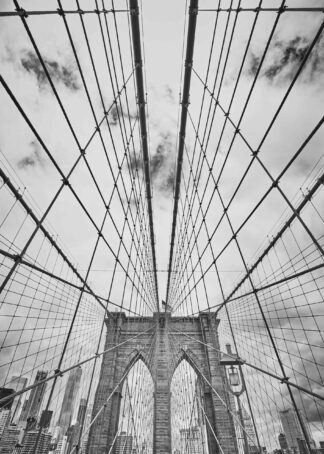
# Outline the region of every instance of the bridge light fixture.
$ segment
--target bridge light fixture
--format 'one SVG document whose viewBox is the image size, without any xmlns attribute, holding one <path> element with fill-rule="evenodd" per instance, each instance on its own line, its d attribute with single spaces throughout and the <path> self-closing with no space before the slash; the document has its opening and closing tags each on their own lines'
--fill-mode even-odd
<svg viewBox="0 0 324 454">
<path fill-rule="evenodd" d="M 234 387 L 239 386 L 241 383 L 239 373 L 237 369 L 233 366 L 231 366 L 228 371 L 229 384 Z"/>
</svg>

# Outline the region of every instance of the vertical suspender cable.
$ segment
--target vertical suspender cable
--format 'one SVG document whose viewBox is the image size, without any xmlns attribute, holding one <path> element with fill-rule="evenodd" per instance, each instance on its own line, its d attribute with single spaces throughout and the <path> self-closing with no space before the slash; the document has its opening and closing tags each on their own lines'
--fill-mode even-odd
<svg viewBox="0 0 324 454">
<path fill-rule="evenodd" d="M 168 277 L 167 284 L 166 303 L 168 304 L 170 285 L 175 237 L 178 208 L 178 204 L 180 193 L 181 176 L 182 168 L 185 139 L 187 118 L 187 110 L 189 103 L 190 87 L 192 68 L 194 47 L 196 27 L 196 23 L 198 11 L 198 0 L 190 0 L 187 38 L 187 42 L 183 88 L 181 106 L 181 115 L 178 146 L 177 164 L 175 185 L 174 198 L 174 203 L 171 235 L 170 250 L 168 269 Z"/>
<path fill-rule="evenodd" d="M 159 301 L 158 290 L 157 273 L 155 247 L 153 221 L 152 200 L 149 158 L 147 136 L 146 116 L 143 72 L 142 67 L 143 67 L 141 47 L 138 0 L 130 0 L 130 14 L 132 34 L 134 59 L 135 70 L 137 90 L 137 98 L 139 113 L 140 126 L 142 142 L 143 162 L 148 210 L 152 256 L 155 286 L 157 311 L 159 312 Z"/>
</svg>

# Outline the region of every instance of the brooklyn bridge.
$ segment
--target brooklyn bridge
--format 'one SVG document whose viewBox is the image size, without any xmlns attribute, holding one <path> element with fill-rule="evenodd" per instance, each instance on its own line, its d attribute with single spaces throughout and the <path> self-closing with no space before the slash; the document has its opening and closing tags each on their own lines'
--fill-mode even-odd
<svg viewBox="0 0 324 454">
<path fill-rule="evenodd" d="M 324 333 L 324 116 L 324 9 L 323 0 L 95 0 L 1 0 L 0 5 L 0 295 L 0 454 L 324 454 Z"/>
</svg>

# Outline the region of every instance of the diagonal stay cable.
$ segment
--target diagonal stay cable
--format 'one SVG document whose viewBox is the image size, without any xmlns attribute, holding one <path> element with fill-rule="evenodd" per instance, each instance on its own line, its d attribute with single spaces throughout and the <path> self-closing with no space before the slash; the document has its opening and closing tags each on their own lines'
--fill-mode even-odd
<svg viewBox="0 0 324 454">
<path fill-rule="evenodd" d="M 191 75 L 193 59 L 196 26 L 198 10 L 198 0 L 191 0 L 189 8 L 189 16 L 187 38 L 187 45 L 183 86 L 181 114 L 177 160 L 176 178 L 175 182 L 174 199 L 173 215 L 171 233 L 170 251 L 168 269 L 167 287 L 166 296 L 166 303 L 168 303 L 173 256 L 178 210 L 178 205 L 180 194 L 181 178 L 183 158 L 187 118 L 187 109 L 189 101 Z"/>
<path fill-rule="evenodd" d="M 232 241 L 236 238 L 237 234 L 241 231 L 244 226 L 253 215 L 263 201 L 268 195 L 278 184 L 272 184 L 269 188 L 264 194 L 259 201 L 240 225 L 233 234 L 218 254 L 213 262 L 209 265 L 205 271 L 205 273 L 208 272 L 215 262 L 224 252 Z M 324 116 L 322 118 L 301 145 L 296 152 L 295 155 L 296 157 L 302 151 L 320 128 L 324 122 Z M 308 193 L 308 196 L 304 198 L 304 202 L 299 209 L 294 208 L 290 202 L 291 211 L 293 212 L 292 219 L 296 218 L 300 219 L 300 211 L 307 203 L 310 197 Z M 315 183 L 313 190 L 315 192 L 322 182 L 323 176 Z M 280 174 L 275 181 L 276 182 L 281 178 L 288 168 L 286 167 Z M 222 217 L 226 216 L 227 210 L 225 205 Z M 321 246 L 318 244 L 317 239 L 315 243 L 320 251 L 322 250 Z M 208 243 L 203 250 L 202 255 L 207 249 Z M 313 235 L 310 231 L 310 236 L 313 241 Z M 210 239 L 211 240 L 215 231 L 215 228 Z M 218 186 L 216 184 L 216 191 L 218 190 Z M 195 270 L 198 265 L 198 262 L 194 269 Z M 199 277 L 198 283 L 201 279 Z M 307 228 L 307 234 L 309 229 Z"/>
<path fill-rule="evenodd" d="M 241 61 L 240 68 L 236 77 L 236 80 L 229 104 L 228 110 L 230 110 L 236 94 L 237 89 L 250 46 L 251 41 L 254 34 L 255 29 L 256 25 L 259 15 L 258 11 L 254 19 L 249 35 L 242 60 Z M 225 117 L 213 161 L 214 162 L 220 143 L 222 137 L 224 133 L 227 120 L 227 117 Z M 199 160 L 196 173 L 193 179 L 193 185 L 198 177 L 198 174 L 200 179 L 204 158 L 201 163 L 201 169 L 198 168 L 200 160 Z M 204 201 L 205 195 L 210 177 L 210 174 L 209 174 L 205 185 L 201 201 Z M 205 99 L 205 93 L 209 90 L 208 88 L 206 78 L 203 84 L 204 91 L 203 92 L 203 99 Z M 214 188 L 208 204 L 206 209 L 204 217 L 207 213 L 209 209 L 214 193 L 216 189 Z M 193 197 L 194 192 L 194 188 L 193 186 L 192 194 L 190 198 L 190 205 L 195 201 L 195 197 Z M 199 120 L 196 129 L 196 140 L 198 140 L 198 134 L 200 121 Z M 197 236 L 198 238 L 202 227 L 202 222 L 197 232 Z M 205 155 L 205 151 L 203 149 L 202 144 L 200 144 L 200 148 L 203 155 Z M 232 40 L 235 28 L 233 26 L 230 40 Z M 226 60 L 228 59 L 228 55 L 230 50 L 230 45 L 228 48 Z M 213 167 L 213 163 L 209 169 L 209 173 L 211 173 Z M 191 233 L 189 240 L 189 244 L 190 244 L 193 232 Z M 193 224 L 196 225 L 198 213 Z M 218 97 L 220 93 L 221 84 L 218 90 Z M 223 76 L 225 71 L 226 65 L 224 65 L 223 72 Z M 259 7 L 262 3 L 262 0 L 259 1 Z M 193 161 L 192 159 L 190 168 L 192 167 Z M 189 113 L 189 117 L 191 120 L 190 111 Z M 194 125 L 193 121 L 190 122 Z M 195 71 L 194 67 L 193 69 L 194 73 Z"/>
<path fill-rule="evenodd" d="M 42 216 L 37 222 L 36 227 L 20 253 L 20 258 L 24 255 L 42 224 L 65 186 L 68 186 L 75 198 L 98 233 L 99 235 L 99 229 L 96 223 L 83 203 L 73 188 L 69 181 L 71 175 L 82 158 L 82 153 L 77 159 L 67 175 L 65 175 L 47 147 L 39 135 L 35 128 L 5 81 L 0 74 L 0 81 L 10 97 L 20 112 L 26 122 L 34 134 L 61 177 L 62 177 L 62 183 L 58 190 L 45 211 Z M 0 287 L 0 293 L 1 293 L 18 265 L 19 260 L 17 260 L 8 274 Z M 103 240 L 115 259 L 118 259 L 112 248 L 107 240 L 102 234 L 101 236 Z M 4 181 L 7 183 L 8 178 L 2 171 L 0 175 L 3 176 Z M 16 191 L 16 196 L 21 199 L 21 195 Z M 121 268 L 126 272 L 124 265 L 120 263 Z M 141 285 L 143 287 L 142 282 Z"/>
<path fill-rule="evenodd" d="M 81 366 L 103 355 L 108 352 L 113 350 L 119 347 L 124 344 L 132 341 L 138 337 L 145 334 L 149 331 L 155 328 L 155 325 L 142 332 L 132 337 L 101 352 L 97 353 L 92 356 L 73 365 L 63 370 L 57 371 L 52 375 L 47 377 L 46 378 L 35 383 L 7 396 L 0 399 L 0 404 L 1 404 L 37 387 L 38 386 L 54 379 L 54 378 L 61 377 L 68 372 Z"/>
<path fill-rule="evenodd" d="M 159 301 L 157 275 L 156 256 L 155 250 L 154 229 L 153 221 L 152 198 L 151 187 L 150 170 L 149 155 L 147 137 L 147 132 L 145 106 L 144 84 L 143 79 L 141 41 L 140 37 L 139 14 L 139 9 L 137 0 L 130 0 L 130 7 L 131 23 L 133 42 L 134 61 L 137 86 L 137 98 L 141 131 L 143 160 L 146 188 L 146 193 L 148 209 L 150 232 L 151 249 L 152 253 L 153 269 L 155 284 L 156 302 L 157 310 L 159 313 Z"/>
<path fill-rule="evenodd" d="M 284 104 L 288 96 L 296 82 L 302 70 L 303 69 L 312 50 L 319 39 L 324 27 L 324 22 L 322 22 L 321 26 L 320 26 L 301 63 L 282 100 L 267 129 L 256 151 L 251 147 L 240 130 L 240 124 L 247 106 L 247 103 L 249 99 L 258 74 L 261 68 L 262 62 L 265 56 L 265 51 L 262 58 L 255 78 L 248 97 L 238 123 L 236 124 L 232 121 L 229 115 L 229 108 L 226 112 L 221 106 L 218 97 L 215 98 L 213 93 L 207 86 L 207 89 L 217 105 L 220 107 L 224 114 L 226 119 L 232 124 L 235 129 L 233 138 L 220 172 L 215 184 L 217 186 L 218 184 L 227 160 L 227 158 L 232 147 L 236 135 L 239 135 L 246 144 L 251 152 L 253 153 L 253 158 L 257 159 L 264 170 L 271 179 L 271 176 L 260 160 L 258 156 L 260 149 L 272 127 Z M 251 161 L 240 182 L 241 185 L 252 163 Z M 203 81 L 194 68 L 193 67 L 193 71 L 203 85 Z M 210 177 L 212 176 L 210 171 L 205 187 L 205 191 Z M 215 161 L 215 155 L 212 164 L 208 169 L 212 169 Z M 288 200 L 281 191 L 281 193 L 284 197 L 286 201 L 290 206 L 292 208 Z M 232 201 L 238 189 L 237 188 L 230 201 Z M 290 166 L 293 161 L 292 159 L 286 166 Z M 279 179 L 283 174 L 282 172 L 278 178 Z M 283 172 L 288 169 L 285 168 Z M 273 183 L 275 181 L 272 177 Z M 294 159 L 298 156 L 294 156 Z M 207 209 L 205 213 L 206 215 Z M 200 232 L 201 227 L 199 229 Z"/>
</svg>

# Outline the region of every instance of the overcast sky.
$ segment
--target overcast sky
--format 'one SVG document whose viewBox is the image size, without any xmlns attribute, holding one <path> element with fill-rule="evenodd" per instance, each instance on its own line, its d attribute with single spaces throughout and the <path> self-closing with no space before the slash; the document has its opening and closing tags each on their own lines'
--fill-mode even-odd
<svg viewBox="0 0 324 454">
<path fill-rule="evenodd" d="M 165 0 L 162 4 L 149 0 L 143 0 L 141 14 L 144 29 L 145 73 L 148 115 L 150 162 L 153 196 L 153 207 L 160 300 L 165 298 L 173 203 L 173 192 L 178 138 L 179 94 L 181 90 L 188 4 L 184 1 Z M 62 171 L 67 174 L 79 156 L 79 148 L 69 128 L 19 17 L 1 18 L 0 35 L 1 45 L 0 52 L 1 74 L 32 122 Z M 124 139 L 120 133 L 118 113 L 114 107 L 101 127 L 107 155 L 96 132 L 85 152 L 89 165 L 107 204 L 114 187 L 113 175 L 124 174 L 124 187 L 120 178 L 110 204 L 111 218 L 107 218 L 103 232 L 112 250 L 101 239 L 89 276 L 89 282 L 96 293 L 129 309 L 132 292 L 130 283 L 124 284 L 124 271 L 117 265 L 117 277 L 110 283 L 120 240 L 115 229 L 122 230 L 125 216 L 123 211 L 132 183 L 124 156 Z M 256 151 L 268 126 L 323 19 L 320 13 L 290 12 L 280 17 L 247 109 L 240 125 L 241 134 Z M 276 178 L 322 117 L 324 101 L 324 38 L 320 38 L 281 112 L 262 145 L 259 156 L 269 173 Z M 0 162 L 40 216 L 45 212 L 62 183 L 62 178 L 2 87 L 1 91 L 0 144 Z M 95 124 L 62 17 L 56 15 L 30 16 L 27 21 L 82 149 L 95 132 Z M 213 175 L 217 181 L 233 136 L 234 127 L 228 121 L 219 147 L 218 142 L 225 114 L 218 108 L 215 114 L 197 187 L 203 211 L 208 210 L 205 224 L 189 258 L 185 247 L 174 257 L 189 261 L 188 275 L 207 244 L 208 237 L 224 212 L 220 198 L 212 195 L 215 186 L 208 169 L 214 158 Z M 46 218 L 46 225 L 84 277 L 98 234 L 69 189 L 65 186 Z M 67 19 L 98 122 L 114 100 L 114 90 L 111 85 L 97 14 L 83 15 L 102 94 L 100 98 L 79 15 L 70 14 Z M 240 12 L 236 23 L 226 68 L 223 75 L 225 56 L 230 42 L 228 33 L 222 54 L 222 44 L 228 13 L 219 14 L 207 85 L 211 91 L 221 58 L 215 93 L 219 90 L 220 107 L 227 111 L 255 13 Z M 216 277 L 211 248 L 207 247 L 193 276 L 183 275 L 181 282 L 175 282 L 172 291 L 173 302 L 181 314 L 188 314 L 222 302 L 222 292 Z M 245 260 L 249 265 L 292 211 L 278 190 L 272 191 L 237 237 Z M 295 206 L 323 169 L 323 150 L 324 134 L 322 128 L 315 135 L 280 181 L 283 192 Z M 231 109 L 231 120 L 237 124 L 276 17 L 276 11 L 260 14 Z M 271 180 L 260 164 L 254 162 L 228 211 L 235 231 L 271 185 Z M 251 151 L 239 136 L 235 141 L 218 185 L 223 202 L 227 204 L 251 159 Z M 81 160 L 71 176 L 71 185 L 97 225 L 101 225 L 106 210 L 85 163 Z M 117 51 L 117 35 L 122 55 L 124 76 L 127 81 L 132 71 L 128 16 L 126 12 L 118 12 L 117 17 L 118 36 L 111 13 L 107 18 L 116 60 L 116 72 L 119 88 L 123 85 L 123 76 Z M 198 14 L 193 66 L 201 78 L 205 79 L 216 13 L 202 11 Z M 245 267 L 233 241 L 217 262 L 225 297 L 231 292 Z M 127 83 L 128 98 L 121 96 L 127 133 L 135 125 L 134 146 L 129 154 L 132 171 L 141 155 L 133 77 Z M 257 308 L 243 310 L 233 305 L 232 315 L 238 338 L 246 342 L 242 348 L 246 356 L 253 348 L 260 355 L 254 334 L 249 338 L 248 320 L 256 314 Z M 23 215 L 16 206 L 3 225 L 2 236 L 22 248 L 32 230 L 31 224 L 21 228 Z M 318 192 L 312 208 L 305 211 L 303 218 L 317 239 L 323 234 L 323 192 Z M 192 170 L 196 170 L 200 147 L 195 142 L 196 134 L 188 117 L 183 171 L 183 182 L 188 182 L 190 171 L 189 159 L 195 156 Z M 196 75 L 192 74 L 189 112 L 195 126 L 198 122 L 204 87 Z M 216 256 L 233 235 L 228 223 L 223 221 L 210 243 Z M 274 276 L 281 277 L 282 264 L 300 251 L 289 238 L 290 253 L 278 247 L 278 261 L 273 260 Z M 20 5 L 31 10 L 44 9 L 55 10 L 58 6 L 55 0 L 25 0 Z M 215 107 L 207 93 L 200 120 L 199 137 L 203 139 L 205 126 L 210 127 L 209 106 Z M 292 229 L 301 251 L 313 243 L 299 224 Z M 298 335 L 288 321 L 289 316 L 280 324 L 277 312 L 272 326 L 278 339 L 285 328 Z M 307 361 L 313 354 L 319 360 L 323 354 L 298 346 L 293 352 Z M 314 328 L 314 316 L 324 315 L 315 305 L 303 327 L 304 333 Z M 285 4 L 289 7 L 304 5 L 323 6 L 323 1 L 288 0 Z M 1 193 L 2 219 L 13 204 L 13 199 Z M 193 210 L 194 230 L 202 223 L 202 215 L 196 200 Z M 139 163 L 138 176 L 134 184 L 137 192 L 144 191 L 142 167 Z M 27 251 L 34 259 L 42 238 L 38 235 Z M 132 229 L 126 224 L 124 235 L 125 244 L 130 248 Z M 222 312 L 224 322 L 222 347 L 231 336 Z M 1 1 L 1 11 L 14 11 L 13 2 Z M 313 421 L 320 425 L 319 412 L 312 406 L 309 411 Z M 216 1 L 200 0 L 200 8 L 215 8 Z M 260 2 L 253 0 L 242 0 L 243 7 L 256 7 Z M 95 2 L 82 0 L 80 7 L 93 10 Z M 256 283 L 267 282 L 267 272 L 254 277 Z M 278 7 L 282 2 L 275 0 L 264 0 L 263 5 Z M 128 257 L 121 246 L 120 261 L 127 267 Z M 323 339 L 307 337 L 307 343 L 321 345 Z M 150 301 L 139 308 L 141 313 L 151 312 Z M 222 7 L 237 6 L 238 0 L 221 2 Z M 74 1 L 62 1 L 63 7 L 75 9 Z M 193 291 L 196 281 L 209 266 L 209 271 Z M 323 369 L 310 372 L 315 383 Z M 289 362 L 289 345 L 284 345 L 283 356 Z M 145 293 L 146 284 L 137 278 L 137 286 Z M 125 1 L 117 0 L 114 7 L 125 9 Z M 136 214 L 134 196 L 129 204 L 132 214 Z M 281 310 L 285 303 L 276 299 L 276 310 Z M 235 17 L 232 13 L 228 26 L 232 31 Z M 305 365 L 302 361 L 294 366 L 300 372 Z M 183 219 L 180 202 L 178 229 Z M 185 192 L 182 184 L 180 200 L 185 201 Z M 147 236 L 138 243 L 144 247 L 148 240 Z M 175 252 L 182 240 L 177 236 Z M 299 310 L 299 318 L 310 314 Z M 36 259 L 44 266 L 45 256 Z M 182 300 L 188 291 L 193 298 Z M 133 245 L 132 256 L 135 264 L 136 254 Z M 193 227 L 189 220 L 189 236 Z M 317 438 L 324 437 L 318 429 Z M 261 336 L 265 327 L 260 323 Z"/>
</svg>

